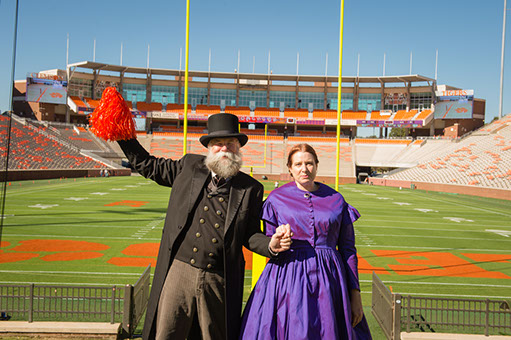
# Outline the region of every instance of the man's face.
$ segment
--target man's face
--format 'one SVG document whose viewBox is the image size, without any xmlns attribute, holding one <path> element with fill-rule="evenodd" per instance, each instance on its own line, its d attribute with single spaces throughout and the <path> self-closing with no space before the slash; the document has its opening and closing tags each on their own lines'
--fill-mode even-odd
<svg viewBox="0 0 511 340">
<path fill-rule="evenodd" d="M 237 138 L 231 137 L 229 138 L 216 138 L 211 140 L 208 145 L 209 149 L 212 154 L 215 154 L 221 151 L 226 152 L 234 153 L 234 154 L 238 153 L 240 148 L 240 144 Z"/>
<path fill-rule="evenodd" d="M 227 178 L 236 175 L 239 171 L 242 165 L 242 160 L 240 150 L 241 146 L 237 138 L 215 138 L 210 141 L 208 145 L 209 152 L 205 162 L 206 166 L 215 173 L 223 178 Z"/>
</svg>

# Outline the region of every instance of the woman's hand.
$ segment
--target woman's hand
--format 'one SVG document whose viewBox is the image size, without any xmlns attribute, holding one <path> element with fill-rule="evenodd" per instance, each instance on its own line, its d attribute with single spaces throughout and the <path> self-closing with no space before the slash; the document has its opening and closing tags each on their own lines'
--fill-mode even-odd
<svg viewBox="0 0 511 340">
<path fill-rule="evenodd" d="M 363 310 L 361 296 L 360 291 L 357 289 L 352 289 L 350 293 L 351 297 L 351 304 L 352 322 L 352 326 L 354 327 L 362 320 L 363 316 Z"/>
<path fill-rule="evenodd" d="M 290 224 L 281 225 L 277 228 L 275 233 L 272 235 L 271 240 L 269 245 L 271 250 L 276 253 L 282 252 L 288 250 L 290 247 L 292 242 L 291 238 L 293 234 L 290 229 Z"/>
</svg>

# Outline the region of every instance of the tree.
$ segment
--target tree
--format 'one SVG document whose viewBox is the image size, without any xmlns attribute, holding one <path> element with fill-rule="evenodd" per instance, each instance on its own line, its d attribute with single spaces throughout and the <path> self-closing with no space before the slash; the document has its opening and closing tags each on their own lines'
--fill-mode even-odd
<svg viewBox="0 0 511 340">
<path fill-rule="evenodd" d="M 392 128 L 389 134 L 389 137 L 406 137 L 408 134 L 408 129 L 404 128 Z"/>
</svg>

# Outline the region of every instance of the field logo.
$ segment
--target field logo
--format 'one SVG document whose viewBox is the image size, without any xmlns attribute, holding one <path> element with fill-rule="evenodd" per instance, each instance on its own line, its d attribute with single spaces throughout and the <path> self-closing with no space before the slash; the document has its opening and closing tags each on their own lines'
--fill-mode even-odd
<svg viewBox="0 0 511 340">
<path fill-rule="evenodd" d="M 484 231 L 493 233 L 506 237 L 510 237 L 511 233 L 511 231 L 507 230 L 497 230 L 487 229 Z"/>
<path fill-rule="evenodd" d="M 472 220 L 462 218 L 454 217 L 445 217 L 443 218 L 454 222 L 460 223 L 461 222 L 475 222 Z"/>
</svg>

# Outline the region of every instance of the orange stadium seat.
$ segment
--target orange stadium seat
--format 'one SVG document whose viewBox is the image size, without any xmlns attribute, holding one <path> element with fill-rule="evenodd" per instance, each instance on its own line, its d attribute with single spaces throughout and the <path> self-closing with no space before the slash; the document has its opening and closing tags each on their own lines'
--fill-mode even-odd
<svg viewBox="0 0 511 340">
<path fill-rule="evenodd" d="M 370 119 L 373 120 L 389 120 L 391 119 L 391 115 L 386 114 L 388 115 L 381 114 L 381 112 L 379 111 L 372 111 L 371 114 Z"/>
<path fill-rule="evenodd" d="M 313 119 L 337 119 L 337 111 L 335 110 L 314 110 L 313 113 Z"/>
<path fill-rule="evenodd" d="M 365 111 L 355 111 L 345 110 L 343 111 L 342 112 L 342 119 L 359 120 L 365 120 L 367 116 L 367 112 Z"/>
<path fill-rule="evenodd" d="M 425 119 L 431 114 L 432 114 L 432 111 L 428 109 L 426 110 L 424 110 L 420 113 L 419 114 L 416 118 L 417 120 L 422 119 L 424 120 Z"/>
<path fill-rule="evenodd" d="M 309 113 L 307 109 L 296 109 L 286 108 L 284 111 L 284 117 L 289 118 L 307 118 L 309 117 Z"/>
<path fill-rule="evenodd" d="M 166 111 L 169 112 L 175 113 L 184 114 L 184 104 L 167 104 Z M 188 109 L 187 110 L 189 115 L 191 113 L 192 109 L 191 110 L 191 105 L 188 105 Z"/>
<path fill-rule="evenodd" d="M 138 111 L 162 111 L 162 105 L 161 103 L 153 102 L 149 103 L 143 102 L 137 102 L 136 107 Z"/>
<path fill-rule="evenodd" d="M 85 107 L 85 108 L 87 107 L 86 103 L 82 101 L 80 97 L 76 96 L 70 96 L 70 97 L 73 101 L 78 107 Z"/>
<path fill-rule="evenodd" d="M 280 117 L 280 109 L 278 108 L 256 108 L 254 111 L 254 115 L 260 117 Z"/>
<path fill-rule="evenodd" d="M 419 111 L 415 110 L 408 111 L 404 110 L 398 110 L 393 119 L 396 120 L 409 120 L 413 118 L 417 113 Z"/>
<path fill-rule="evenodd" d="M 220 106 L 218 105 L 209 105 L 211 106 L 205 105 L 196 105 L 196 110 L 195 108 L 196 114 L 206 114 L 208 115 L 221 112 L 220 111 Z"/>
<path fill-rule="evenodd" d="M 248 107 L 240 107 L 230 106 L 226 106 L 225 108 L 225 112 L 228 113 L 234 114 L 238 116 L 250 116 L 250 108 Z"/>
</svg>

